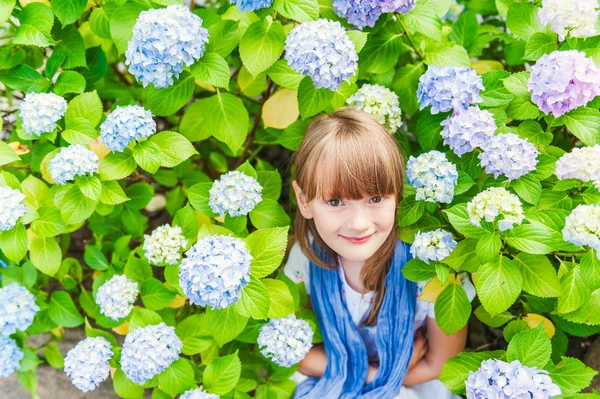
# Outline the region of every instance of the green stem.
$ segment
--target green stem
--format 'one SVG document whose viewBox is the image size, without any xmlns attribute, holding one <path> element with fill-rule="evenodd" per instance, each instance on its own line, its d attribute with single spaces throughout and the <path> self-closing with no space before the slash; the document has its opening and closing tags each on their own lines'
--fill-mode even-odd
<svg viewBox="0 0 600 399">
<path fill-rule="evenodd" d="M 400 20 L 398 20 L 400 23 L 414 51 L 421 60 L 424 60 L 424 58 L 422 54 L 418 51 L 407 28 L 404 23 Z"/>
<path fill-rule="evenodd" d="M 555 119 L 556 118 L 552 115 L 551 114 L 549 120 L 548 125 L 546 131 L 546 132 L 550 132 Z"/>
</svg>

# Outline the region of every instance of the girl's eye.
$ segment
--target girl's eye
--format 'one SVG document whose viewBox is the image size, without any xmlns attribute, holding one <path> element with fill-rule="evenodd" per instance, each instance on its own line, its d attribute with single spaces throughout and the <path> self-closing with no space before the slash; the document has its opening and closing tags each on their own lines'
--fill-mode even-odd
<svg viewBox="0 0 600 399">
<path fill-rule="evenodd" d="M 342 202 L 338 199 L 332 199 L 328 201 L 327 200 L 327 204 L 334 207 L 338 207 L 341 203 Z"/>
<path fill-rule="evenodd" d="M 374 203 L 381 203 L 383 201 L 383 197 L 379 196 L 374 196 L 376 197 L 372 197 L 371 200 L 375 200 Z"/>
</svg>

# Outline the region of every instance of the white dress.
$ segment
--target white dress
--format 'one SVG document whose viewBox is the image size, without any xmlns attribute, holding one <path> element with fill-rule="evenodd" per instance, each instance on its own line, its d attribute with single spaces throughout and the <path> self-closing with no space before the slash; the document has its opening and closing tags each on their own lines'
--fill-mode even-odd
<svg viewBox="0 0 600 399">
<path fill-rule="evenodd" d="M 342 267 L 338 268 L 342 283 L 342 296 L 351 315 L 352 319 L 364 341 L 370 360 L 377 357 L 376 339 L 376 327 L 359 326 L 360 322 L 370 309 L 374 293 L 361 294 L 350 287 L 346 280 Z M 460 399 L 460 397 L 451 393 L 440 380 L 433 380 L 428 382 L 408 387 L 403 386 L 400 393 L 393 399 Z M 309 262 L 296 242 L 291 249 L 286 265 L 284 267 L 284 273 L 296 283 L 304 282 L 308 295 L 310 295 L 310 287 Z M 417 298 L 415 310 L 415 330 L 424 326 L 428 316 L 435 319 L 434 304 L 423 301 L 419 299 L 421 293 L 428 281 L 417 283 Z M 464 274 L 461 278 L 461 284 L 465 290 L 469 299 L 472 300 L 475 296 L 475 288 Z M 299 383 L 309 377 L 297 372 L 290 378 Z"/>
</svg>

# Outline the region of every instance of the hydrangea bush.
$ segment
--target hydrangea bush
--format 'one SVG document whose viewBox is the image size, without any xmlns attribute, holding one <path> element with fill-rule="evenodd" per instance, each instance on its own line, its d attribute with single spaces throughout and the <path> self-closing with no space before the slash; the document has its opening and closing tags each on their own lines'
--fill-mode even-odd
<svg viewBox="0 0 600 399">
<path fill-rule="evenodd" d="M 0 9 L 0 378 L 16 378 L 37 397 L 37 368 L 47 364 L 64 372 L 76 388 L 86 392 L 108 384 L 120 398 L 292 398 L 296 384 L 289 378 L 312 345 L 323 341 L 303 283 L 296 285 L 280 271 L 288 249 L 295 208 L 289 160 L 314 117 L 348 105 L 369 113 L 392 133 L 407 164 L 404 189 L 397 215 L 400 239 L 410 244 L 413 257 L 402 270 L 409 280 L 423 283 L 422 295 L 434 304 L 437 324 L 449 335 L 474 322 L 497 339 L 485 350 L 473 347 L 448 361 L 439 377 L 453 392 L 475 398 L 598 398 L 598 393 L 582 393 L 596 373 L 568 351 L 570 338 L 600 334 L 600 38 L 597 0 L 375 0 L 368 2 L 337 0 L 178 0 L 28 1 L 3 0 Z M 71 329 L 82 329 L 87 337 L 65 354 L 57 345 Z M 478 292 L 471 303 L 459 283 L 470 278 Z"/>
</svg>

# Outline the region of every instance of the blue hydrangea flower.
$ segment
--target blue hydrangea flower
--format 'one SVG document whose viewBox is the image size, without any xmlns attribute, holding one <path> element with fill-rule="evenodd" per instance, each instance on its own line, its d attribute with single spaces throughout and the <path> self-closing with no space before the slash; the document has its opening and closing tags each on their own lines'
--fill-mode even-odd
<svg viewBox="0 0 600 399">
<path fill-rule="evenodd" d="M 134 303 L 139 292 L 138 283 L 128 278 L 124 275 L 115 275 L 98 288 L 95 299 L 100 308 L 100 312 L 104 315 L 114 320 L 118 320 L 127 316 L 132 311 Z"/>
<path fill-rule="evenodd" d="M 74 180 L 75 176 L 80 176 L 88 174 L 91 176 L 98 171 L 98 157 L 94 152 L 79 144 L 73 144 L 63 148 L 50 161 L 49 170 L 53 180 L 60 185 L 63 185 L 70 181 Z"/>
<path fill-rule="evenodd" d="M 313 331 L 310 326 L 305 320 L 297 319 L 295 313 L 282 318 L 271 318 L 268 323 L 261 327 L 257 342 L 263 355 L 272 360 L 275 364 L 285 367 L 290 367 L 303 359 L 312 347 Z"/>
<path fill-rule="evenodd" d="M 133 38 L 129 41 L 126 53 L 126 63 L 129 67 L 129 72 L 142 82 L 144 87 L 151 83 L 158 88 L 165 88 L 173 85 L 173 77 L 177 79 L 185 66 L 189 66 L 202 57 L 208 38 L 208 32 L 202 25 L 202 19 L 193 13 L 185 6 L 177 4 L 160 9 L 152 9 L 140 13 L 133 29 Z"/>
<path fill-rule="evenodd" d="M 444 127 L 441 133 L 444 143 L 450 147 L 456 155 L 460 156 L 473 150 L 478 147 L 482 147 L 487 143 L 490 138 L 494 136 L 497 128 L 493 115 L 489 111 L 480 109 L 474 106 L 459 112 L 457 112 L 440 123 Z"/>
<path fill-rule="evenodd" d="M 504 231 L 513 227 L 514 224 L 520 225 L 524 219 L 524 215 L 521 202 L 518 197 L 505 189 L 500 187 L 491 187 L 486 190 L 476 195 L 467 205 L 467 212 L 471 223 L 476 226 L 481 226 L 481 220 L 484 219 L 488 222 L 494 222 L 498 217 L 498 227 L 500 231 Z"/>
<path fill-rule="evenodd" d="M 357 73 L 358 56 L 354 45 L 339 22 L 335 22 L 324 19 L 302 23 L 293 28 L 286 38 L 285 51 L 285 58 L 291 68 L 301 74 L 310 76 L 316 88 L 327 88 L 331 90 L 337 90 L 343 81 L 347 81 Z"/>
<path fill-rule="evenodd" d="M 243 215 L 247 215 L 258 203 L 262 201 L 262 187 L 254 178 L 239 171 L 231 171 L 221 176 L 220 180 L 215 181 L 209 191 L 209 205 L 213 212 L 222 216 L 226 213 L 233 217 Z"/>
<path fill-rule="evenodd" d="M 259 9 L 267 8 L 271 6 L 274 0 L 230 0 L 230 3 L 236 5 L 240 11 L 246 12 L 250 12 L 255 11 Z"/>
<path fill-rule="evenodd" d="M 584 182 L 592 182 L 597 189 L 600 190 L 600 145 L 596 145 L 589 147 L 574 148 L 571 153 L 567 153 L 560 158 L 556 163 L 556 169 L 555 174 L 559 180 L 568 179 L 578 179 Z"/>
<path fill-rule="evenodd" d="M 417 95 L 421 110 L 431 105 L 431 113 L 436 114 L 440 112 L 447 112 L 453 109 L 457 111 L 465 110 L 472 104 L 480 103 L 482 99 L 479 92 L 484 89 L 481 77 L 477 75 L 475 71 L 467 67 L 445 66 L 447 67 L 430 66 L 424 74 L 420 77 L 418 86 Z"/>
<path fill-rule="evenodd" d="M 453 239 L 452 234 L 442 229 L 437 229 L 435 230 L 421 233 L 420 231 L 415 235 L 413 243 L 411 246 L 410 251 L 413 257 L 417 258 L 428 264 L 431 260 L 436 261 L 441 261 L 450 255 L 453 249 L 457 246 L 457 242 Z"/>
<path fill-rule="evenodd" d="M 122 348 L 121 357 L 121 367 L 126 376 L 132 381 L 139 384 L 143 384 L 169 367 L 172 363 L 178 359 L 182 348 L 182 343 L 175 333 L 174 327 L 161 323 L 138 328 L 128 333 Z"/>
<path fill-rule="evenodd" d="M 22 120 L 22 128 L 29 134 L 39 136 L 45 133 L 54 131 L 57 127 L 57 122 L 65 115 L 68 105 L 64 98 L 53 93 L 27 93 L 20 105 L 20 116 Z"/>
<path fill-rule="evenodd" d="M 166 224 L 158 227 L 149 235 L 145 234 L 143 248 L 146 258 L 154 265 L 164 264 L 173 265 L 178 264 L 181 258 L 181 252 L 188 244 L 188 240 L 183 236 L 181 227 Z"/>
<path fill-rule="evenodd" d="M 496 178 L 501 174 L 505 175 L 509 181 L 520 177 L 534 170 L 538 162 L 537 159 L 539 152 L 532 143 L 512 133 L 506 133 L 489 138 L 483 147 L 484 151 L 478 155 L 481 162 L 481 166 L 485 168 L 486 173 L 491 174 Z"/>
<path fill-rule="evenodd" d="M 12 283 L 0 289 L 0 335 L 8 336 L 18 331 L 25 331 L 32 323 L 35 315 L 40 310 L 39 306 L 35 303 L 35 296 L 29 292 L 27 288 L 17 283 Z"/>
<path fill-rule="evenodd" d="M 379 5 L 384 13 L 391 12 L 395 12 L 403 14 L 407 14 L 414 9 L 416 0 L 372 0 Z"/>
<path fill-rule="evenodd" d="M 0 335 L 0 377 L 7 377 L 20 368 L 20 361 L 23 359 L 24 355 L 21 349 L 17 345 L 16 341 L 8 337 Z"/>
<path fill-rule="evenodd" d="M 119 106 L 105 119 L 100 128 L 103 143 L 111 150 L 121 152 L 128 146 L 131 141 L 143 138 L 147 138 L 156 133 L 156 125 L 151 112 L 138 105 L 131 105 L 123 107 Z"/>
<path fill-rule="evenodd" d="M 25 195 L 20 192 L 7 186 L 0 186 L 0 231 L 6 231 L 12 229 L 16 224 L 19 218 L 23 216 L 26 212 L 25 201 L 24 203 Z"/>
<path fill-rule="evenodd" d="M 564 240 L 579 246 L 588 246 L 594 249 L 600 260 L 600 206 L 596 205 L 588 205 L 580 204 L 565 218 L 565 226 L 562 231 Z"/>
<path fill-rule="evenodd" d="M 202 306 L 211 306 L 215 308 L 225 308 L 236 302 L 241 296 L 241 291 L 250 282 L 250 264 L 253 258 L 243 241 L 232 236 L 210 235 L 200 240 L 186 252 L 180 267 L 180 284 L 186 296 L 190 298 L 190 303 Z"/>
<path fill-rule="evenodd" d="M 335 13 L 339 16 L 347 19 L 349 23 L 361 29 L 366 26 L 373 27 L 381 15 L 382 13 L 382 9 L 377 1 L 347 0 L 333 0 L 333 8 Z"/>
<path fill-rule="evenodd" d="M 179 398 L 180 399 L 219 399 L 219 396 L 208 392 L 203 389 L 202 384 L 199 388 L 185 391 Z"/>
<path fill-rule="evenodd" d="M 68 352 L 64 360 L 64 371 L 71 379 L 72 384 L 81 391 L 87 392 L 96 388 L 107 378 L 110 372 L 109 361 L 113 355 L 112 346 L 105 337 L 89 337 L 81 341 L 73 348 Z"/>
<path fill-rule="evenodd" d="M 399 105 L 399 99 L 396 93 L 383 86 L 375 84 L 364 84 L 360 89 L 346 100 L 347 104 L 353 107 L 361 110 L 373 116 L 380 124 L 384 126 L 392 133 L 396 132 L 402 124 L 401 114 L 401 109 Z"/>
<path fill-rule="evenodd" d="M 415 158 L 412 155 L 407 163 L 407 181 L 416 188 L 416 199 L 430 202 L 451 203 L 454 195 L 454 188 L 458 179 L 458 173 L 455 165 L 447 160 L 445 154 L 435 150 L 422 154 Z"/>
<path fill-rule="evenodd" d="M 516 399 L 525 398 L 548 399 L 561 394 L 560 388 L 554 384 L 547 371 L 522 365 L 518 360 L 508 363 L 494 359 L 490 359 L 482 362 L 480 368 L 475 372 L 469 372 L 469 376 L 465 384 L 467 399 L 486 399 L 490 398 L 499 399 Z"/>
<path fill-rule="evenodd" d="M 587 57 L 585 53 L 575 50 L 555 51 L 550 54 L 543 55 L 531 68 L 531 73 L 528 83 L 528 89 L 532 96 L 532 102 L 538 106 L 540 110 L 546 114 L 552 114 L 557 117 L 586 104 L 600 94 L 600 68 L 597 67 L 592 59 Z"/>
</svg>

